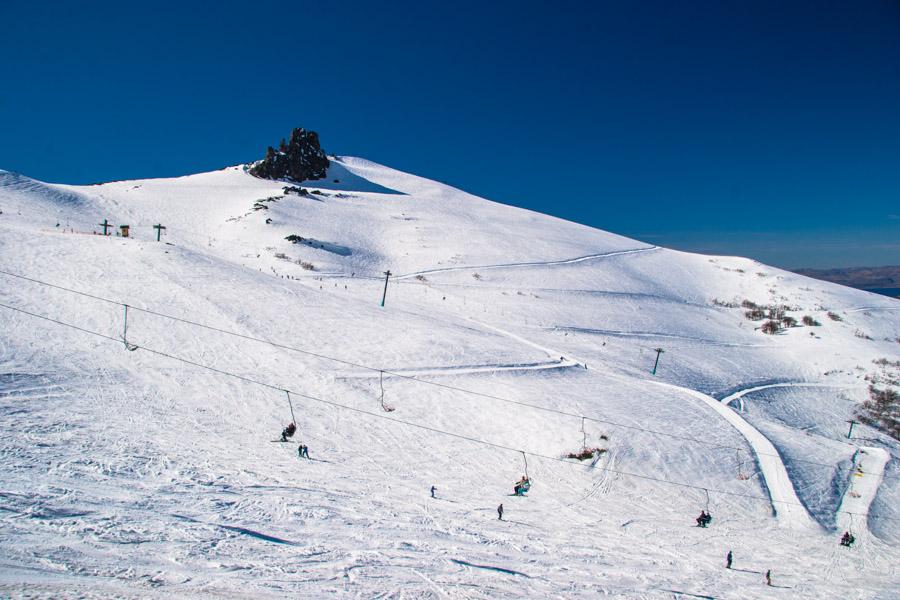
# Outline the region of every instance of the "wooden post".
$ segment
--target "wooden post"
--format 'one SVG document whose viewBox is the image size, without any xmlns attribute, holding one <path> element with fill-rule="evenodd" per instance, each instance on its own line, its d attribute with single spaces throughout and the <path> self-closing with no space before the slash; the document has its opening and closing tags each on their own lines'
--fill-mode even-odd
<svg viewBox="0 0 900 600">
<path fill-rule="evenodd" d="M 110 224 L 109 224 L 107 219 L 104 219 L 104 221 L 105 222 L 97 224 L 103 227 L 103 235 L 106 236 L 108 235 L 108 228 L 112 225 Z"/>
<path fill-rule="evenodd" d="M 658 364 L 661 353 L 664 353 L 664 350 L 662 348 L 658 348 L 654 350 L 658 353 L 657 354 L 654 366 L 652 371 L 652 375 L 656 374 Z"/>
<path fill-rule="evenodd" d="M 384 273 L 386 276 L 384 290 L 382 299 L 381 303 L 381 307 L 384 307 L 385 303 L 386 293 L 388 285 L 388 282 L 389 278 L 392 274 L 389 269 Z"/>
<path fill-rule="evenodd" d="M 848 439 L 851 439 L 853 427 L 856 424 L 860 424 L 854 420 L 848 420 L 850 421 L 845 421 L 850 424 L 849 429 L 847 436 Z"/>
<path fill-rule="evenodd" d="M 157 239 L 158 243 L 160 240 L 161 229 L 166 229 L 166 227 L 161 225 L 162 224 L 157 224 L 153 226 L 153 228 L 157 229 Z"/>
</svg>

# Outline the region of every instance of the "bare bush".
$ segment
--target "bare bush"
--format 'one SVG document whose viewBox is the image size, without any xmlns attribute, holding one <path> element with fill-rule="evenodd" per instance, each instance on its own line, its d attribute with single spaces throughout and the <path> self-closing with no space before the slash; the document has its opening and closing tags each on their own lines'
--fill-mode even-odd
<svg viewBox="0 0 900 600">
<path fill-rule="evenodd" d="M 857 411 L 857 417 L 859 421 L 883 431 L 895 439 L 900 440 L 900 394 L 890 388 L 880 389 L 870 385 L 869 390 L 870 399 L 864 402 Z"/>
<path fill-rule="evenodd" d="M 826 313 L 828 314 L 827 315 L 831 320 L 836 321 L 841 321 L 843 320 L 841 316 L 834 312 L 830 311 Z"/>
<path fill-rule="evenodd" d="M 772 320 L 768 320 L 762 325 L 761 330 L 764 333 L 772 335 L 779 333 L 782 329 L 779 321 Z"/>
<path fill-rule="evenodd" d="M 806 315 L 802 317 L 802 321 L 803 325 L 808 326 L 819 326 L 822 324 L 811 316 Z"/>
</svg>

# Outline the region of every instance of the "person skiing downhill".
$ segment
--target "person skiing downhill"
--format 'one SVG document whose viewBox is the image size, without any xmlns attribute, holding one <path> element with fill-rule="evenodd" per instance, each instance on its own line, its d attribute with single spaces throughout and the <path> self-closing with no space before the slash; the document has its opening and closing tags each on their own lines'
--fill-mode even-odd
<svg viewBox="0 0 900 600">
<path fill-rule="evenodd" d="M 435 486 L 431 486 L 431 490 L 430 490 L 432 499 L 433 498 L 435 498 L 436 487 Z"/>
<path fill-rule="evenodd" d="M 726 567 L 727 569 L 731 569 L 733 560 L 733 554 L 731 550 L 729 550 L 727 554 L 726 561 Z"/>
<path fill-rule="evenodd" d="M 503 519 L 503 514 L 504 510 L 502 502 L 498 507 L 497 512 L 498 510 L 498 519 L 501 520 Z"/>
<path fill-rule="evenodd" d="M 301 444 L 298 448 L 298 453 L 299 457 L 309 459 L 308 448 L 305 444 Z"/>
</svg>

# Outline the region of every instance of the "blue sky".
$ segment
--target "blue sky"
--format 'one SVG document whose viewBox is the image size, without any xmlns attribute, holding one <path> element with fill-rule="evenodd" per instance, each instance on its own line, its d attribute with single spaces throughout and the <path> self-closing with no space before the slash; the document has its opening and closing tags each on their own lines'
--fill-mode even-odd
<svg viewBox="0 0 900 600">
<path fill-rule="evenodd" d="M 326 151 L 364 157 L 448 183 L 489 198 L 680 249 L 750 256 L 783 267 L 900 264 L 900 3 L 893 0 L 828 1 L 590 2 L 519 2 L 208 2 L 148 3 L 0 2 L 0 57 L 0 166 L 43 180 L 70 183 L 178 175 L 254 160 L 296 125 L 318 130 Z"/>
</svg>

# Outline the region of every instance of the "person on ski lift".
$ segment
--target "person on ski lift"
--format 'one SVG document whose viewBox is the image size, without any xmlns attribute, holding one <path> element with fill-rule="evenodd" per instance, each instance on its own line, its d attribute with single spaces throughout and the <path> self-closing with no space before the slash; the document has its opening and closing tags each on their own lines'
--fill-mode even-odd
<svg viewBox="0 0 900 600">
<path fill-rule="evenodd" d="M 514 495 L 522 495 L 527 492 L 530 487 L 530 481 L 525 475 L 514 485 Z"/>
<path fill-rule="evenodd" d="M 286 442 L 288 438 L 293 436 L 296 431 L 296 425 L 292 421 L 289 425 L 284 428 L 281 434 L 281 441 Z"/>
<path fill-rule="evenodd" d="M 701 510 L 701 514 L 696 520 L 698 527 L 706 528 L 711 521 L 711 516 L 703 510 Z"/>
<path fill-rule="evenodd" d="M 847 547 L 851 547 L 855 541 L 855 537 L 851 534 L 849 532 L 845 532 L 840 542 L 841 545 Z"/>
</svg>

